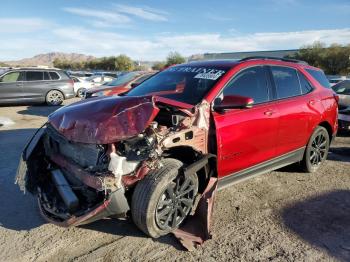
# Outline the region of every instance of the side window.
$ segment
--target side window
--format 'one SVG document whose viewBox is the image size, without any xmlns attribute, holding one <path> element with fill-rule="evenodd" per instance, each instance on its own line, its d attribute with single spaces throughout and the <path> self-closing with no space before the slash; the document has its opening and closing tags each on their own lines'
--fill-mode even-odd
<svg viewBox="0 0 350 262">
<path fill-rule="evenodd" d="M 235 95 L 253 98 L 255 104 L 266 102 L 270 100 L 269 83 L 266 76 L 266 72 L 264 67 L 258 66 L 259 67 L 254 67 L 246 69 L 237 74 L 229 83 L 223 90 L 223 96 L 231 95 Z"/>
<path fill-rule="evenodd" d="M 60 78 L 58 74 L 55 72 L 49 72 L 50 76 L 52 80 L 58 80 Z"/>
<path fill-rule="evenodd" d="M 80 81 L 76 78 L 74 77 L 70 79 L 72 79 L 74 81 L 72 82 L 76 83 Z"/>
<path fill-rule="evenodd" d="M 277 99 L 279 99 L 291 97 L 299 95 L 301 95 L 301 90 L 298 77 L 297 72 L 295 69 L 286 67 L 275 66 L 271 66 L 271 70 L 275 84 L 276 87 Z"/>
<path fill-rule="evenodd" d="M 13 82 L 22 81 L 21 77 L 21 73 L 17 71 L 18 72 L 11 72 L 5 75 L 0 78 L 0 82 L 8 83 Z"/>
<path fill-rule="evenodd" d="M 322 70 L 320 70 L 306 69 L 307 72 L 320 84 L 324 87 L 327 88 L 331 88 L 330 85 L 330 84 L 327 78 Z"/>
<path fill-rule="evenodd" d="M 44 80 L 51 80 L 48 72 L 44 71 Z"/>
<path fill-rule="evenodd" d="M 298 75 L 300 83 L 301 89 L 302 94 L 306 94 L 312 91 L 313 87 L 312 86 L 306 78 L 302 73 L 298 71 Z"/>
<path fill-rule="evenodd" d="M 27 71 L 26 74 L 26 81 L 38 81 L 43 80 L 43 72 L 41 71 Z"/>
</svg>

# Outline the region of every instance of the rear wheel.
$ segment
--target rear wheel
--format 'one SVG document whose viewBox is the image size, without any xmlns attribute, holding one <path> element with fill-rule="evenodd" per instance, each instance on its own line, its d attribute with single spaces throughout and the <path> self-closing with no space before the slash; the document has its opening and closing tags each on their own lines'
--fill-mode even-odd
<svg viewBox="0 0 350 262">
<path fill-rule="evenodd" d="M 318 126 L 315 130 L 310 138 L 310 139 L 306 148 L 302 164 L 303 169 L 308 172 L 315 172 L 321 165 L 326 159 L 328 154 L 330 144 L 330 140 L 329 135 L 327 131 L 324 127 L 320 126 Z"/>
<path fill-rule="evenodd" d="M 198 179 L 196 174 L 186 176 L 181 172 L 182 162 L 171 158 L 162 160 L 162 167 L 149 173 L 145 178 L 138 183 L 133 194 L 132 201 L 131 211 L 134 222 L 143 232 L 152 237 L 156 238 L 169 233 L 178 228 L 190 212 L 192 208 L 194 201 L 198 191 Z"/>
<path fill-rule="evenodd" d="M 52 90 L 48 92 L 46 96 L 46 102 L 48 105 L 55 106 L 62 104 L 64 97 L 63 93 L 57 90 Z"/>
</svg>

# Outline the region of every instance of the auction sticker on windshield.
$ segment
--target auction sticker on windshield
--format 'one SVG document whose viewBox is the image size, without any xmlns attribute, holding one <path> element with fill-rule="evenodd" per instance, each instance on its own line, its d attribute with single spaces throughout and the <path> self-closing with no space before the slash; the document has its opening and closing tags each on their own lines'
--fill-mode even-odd
<svg viewBox="0 0 350 262">
<path fill-rule="evenodd" d="M 193 77 L 199 79 L 216 80 L 223 75 L 226 71 L 217 69 L 210 68 L 196 67 L 171 67 L 173 68 L 169 68 L 168 71 L 173 72 L 179 72 L 198 73 Z"/>
</svg>

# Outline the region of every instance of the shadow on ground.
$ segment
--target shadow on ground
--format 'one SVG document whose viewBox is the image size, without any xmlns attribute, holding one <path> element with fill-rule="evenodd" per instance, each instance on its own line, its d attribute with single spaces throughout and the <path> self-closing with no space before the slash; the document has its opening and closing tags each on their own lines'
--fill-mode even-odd
<svg viewBox="0 0 350 262">
<path fill-rule="evenodd" d="M 44 223 L 40 216 L 37 208 L 37 204 L 34 198 L 28 193 L 25 195 L 20 191 L 18 186 L 14 184 L 18 161 L 21 153 L 25 145 L 29 139 L 37 129 L 0 130 L 0 197 L 0 227 L 15 230 L 29 230 L 38 227 Z"/>
<path fill-rule="evenodd" d="M 25 115 L 39 116 L 43 116 L 45 117 L 47 116 L 61 107 L 63 106 L 56 106 L 38 105 L 30 105 L 32 106 L 28 106 L 27 109 L 22 110 L 18 111 L 18 114 Z"/>
<path fill-rule="evenodd" d="M 334 148 L 330 148 L 329 154 L 328 156 L 328 160 L 330 160 L 342 162 L 350 162 L 350 147 L 332 147 Z"/>
<path fill-rule="evenodd" d="M 317 248 L 325 250 L 328 254 L 342 261 L 350 261 L 350 190 L 339 190 L 314 197 L 302 202 L 297 203 L 292 206 L 286 208 L 282 211 L 282 215 L 285 225 L 289 228 L 301 238 L 305 240 Z"/>
<path fill-rule="evenodd" d="M 96 231 L 110 234 L 115 235 L 126 236 L 130 236 L 144 238 L 150 238 L 137 228 L 135 224 L 133 223 L 131 218 L 126 220 L 110 219 L 106 219 L 100 220 L 90 224 L 81 226 L 83 228 Z M 178 250 L 185 250 L 179 242 L 171 233 L 167 235 L 156 239 L 152 239 L 155 241 L 172 246 Z"/>
</svg>

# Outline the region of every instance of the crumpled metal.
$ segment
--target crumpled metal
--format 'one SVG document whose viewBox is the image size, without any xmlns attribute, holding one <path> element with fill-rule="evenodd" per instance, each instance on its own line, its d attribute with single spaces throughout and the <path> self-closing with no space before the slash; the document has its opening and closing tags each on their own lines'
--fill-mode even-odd
<svg viewBox="0 0 350 262">
<path fill-rule="evenodd" d="M 178 229 L 173 232 L 175 236 L 185 248 L 189 251 L 193 251 L 199 246 L 203 244 L 206 240 L 211 239 L 211 235 L 210 230 L 212 218 L 213 208 L 216 193 L 217 189 L 217 184 L 218 178 L 212 177 L 209 182 L 198 203 L 198 205 L 194 215 L 190 216 L 182 226 Z"/>
<path fill-rule="evenodd" d="M 122 97 L 114 96 L 112 97 L 95 98 L 81 101 L 62 108 L 56 111 L 49 116 L 48 122 L 60 133 L 65 136 L 68 140 L 83 143 L 110 144 L 120 140 L 127 139 L 137 135 L 145 130 L 158 113 L 159 109 L 155 106 L 153 97 Z"/>
</svg>

